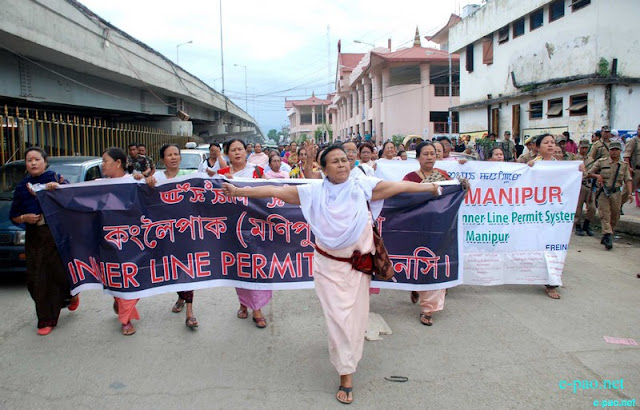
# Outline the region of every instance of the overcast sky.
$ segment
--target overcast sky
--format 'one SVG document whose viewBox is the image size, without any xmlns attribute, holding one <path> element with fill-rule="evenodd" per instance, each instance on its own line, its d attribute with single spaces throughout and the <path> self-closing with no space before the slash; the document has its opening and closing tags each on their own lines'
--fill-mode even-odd
<svg viewBox="0 0 640 410">
<path fill-rule="evenodd" d="M 225 93 L 241 107 L 245 108 L 245 84 L 244 69 L 233 64 L 247 65 L 248 111 L 256 119 L 265 134 L 272 128 L 279 130 L 288 123 L 284 106 L 285 97 L 292 99 L 304 99 L 314 94 L 323 97 L 334 88 L 337 48 L 337 40 L 342 39 L 342 52 L 363 53 L 370 49 L 369 45 L 355 44 L 354 39 L 386 47 L 388 37 L 392 39 L 392 49 L 411 46 L 418 25 L 424 46 L 435 46 L 424 41 L 424 36 L 434 33 L 446 23 L 451 13 L 456 13 L 467 4 L 481 2 L 468 0 L 396 0 L 390 1 L 368 0 L 338 1 L 262 0 L 184 0 L 171 2 L 154 0 L 79 0 L 87 7 L 107 21 L 175 61 L 177 44 L 194 41 L 179 48 L 180 66 L 221 92 L 220 31 L 220 1 L 222 5 L 225 75 Z"/>
</svg>

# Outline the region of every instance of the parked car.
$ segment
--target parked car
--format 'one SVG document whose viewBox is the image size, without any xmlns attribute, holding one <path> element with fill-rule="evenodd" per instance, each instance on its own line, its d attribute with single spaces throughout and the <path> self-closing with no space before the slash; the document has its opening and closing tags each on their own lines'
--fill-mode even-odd
<svg viewBox="0 0 640 410">
<path fill-rule="evenodd" d="M 9 219 L 9 213 L 12 203 L 14 190 L 20 181 L 27 175 L 25 160 L 20 160 L 7 163 L 0 168 L 0 271 L 9 272 L 22 272 L 26 270 L 25 249 L 25 235 L 24 226 L 16 226 Z M 61 157 L 48 157 L 49 170 L 58 173 L 71 183 L 94 180 L 102 177 L 101 166 L 101 158 L 97 157 L 77 156 L 65 156 Z"/>
<path fill-rule="evenodd" d="M 197 172 L 198 166 L 208 158 L 208 150 L 207 152 L 197 149 L 181 149 L 180 152 L 181 157 L 180 168 L 179 176 L 186 175 Z M 160 158 L 156 166 L 156 170 L 162 170 L 166 169 L 164 164 Z"/>
</svg>

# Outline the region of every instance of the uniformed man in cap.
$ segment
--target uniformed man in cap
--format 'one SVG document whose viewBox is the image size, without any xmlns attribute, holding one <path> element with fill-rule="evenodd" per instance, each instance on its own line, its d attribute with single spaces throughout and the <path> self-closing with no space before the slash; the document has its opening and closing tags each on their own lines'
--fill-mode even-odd
<svg viewBox="0 0 640 410">
<path fill-rule="evenodd" d="M 588 177 L 596 179 L 599 189 L 597 193 L 598 211 L 602 226 L 603 237 L 601 242 L 608 249 L 613 248 L 613 240 L 612 235 L 620 216 L 622 193 L 622 188 L 625 184 L 630 192 L 631 190 L 631 177 L 629 168 L 626 162 L 621 160 L 620 155 L 622 146 L 620 141 L 617 140 L 609 142 L 608 146 L 609 156 L 595 161 L 589 170 Z"/>
<path fill-rule="evenodd" d="M 629 139 L 626 145 L 625 151 L 623 155 L 625 162 L 629 165 L 631 172 L 633 180 L 632 181 L 632 192 L 638 195 L 637 191 L 639 187 L 640 179 L 640 125 L 638 125 L 637 133 L 635 137 Z M 640 200 L 636 199 L 636 204 L 640 203 Z"/>
<path fill-rule="evenodd" d="M 610 126 L 604 125 L 601 129 L 601 138 L 593 144 L 589 153 L 589 156 L 595 161 L 601 158 L 608 158 L 609 151 L 610 147 L 609 146 L 610 140 L 612 136 Z"/>
<path fill-rule="evenodd" d="M 527 136 L 525 140 L 525 145 L 528 151 L 520 156 L 517 161 L 519 163 L 527 163 L 532 160 L 536 158 L 537 154 L 537 150 L 535 144 L 535 136 Z"/>
<path fill-rule="evenodd" d="M 592 179 L 588 177 L 585 171 L 583 178 L 577 207 L 574 220 L 575 226 L 575 234 L 584 237 L 585 233 L 589 236 L 593 236 L 594 234 L 590 227 L 590 223 L 595 216 L 596 211 L 595 202 L 595 196 L 592 189 Z M 587 155 L 590 147 L 590 142 L 586 139 L 582 139 L 579 143 L 578 153 L 575 158 L 577 160 L 582 160 L 586 170 L 590 169 L 594 162 L 592 158 Z M 580 224 L 584 205 L 586 204 L 587 211 L 584 218 L 584 222 Z"/>
<path fill-rule="evenodd" d="M 561 134 L 556 136 L 556 145 L 560 147 L 562 151 L 562 158 L 560 159 L 567 161 L 571 161 L 576 159 L 574 154 L 566 151 L 566 145 L 567 141 L 566 136 L 565 136 Z"/>
</svg>

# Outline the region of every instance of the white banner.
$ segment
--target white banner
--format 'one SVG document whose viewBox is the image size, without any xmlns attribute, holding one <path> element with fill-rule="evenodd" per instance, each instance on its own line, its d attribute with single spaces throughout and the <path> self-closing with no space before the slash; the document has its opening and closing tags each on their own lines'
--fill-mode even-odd
<svg viewBox="0 0 640 410">
<path fill-rule="evenodd" d="M 470 161 L 461 165 L 454 161 L 438 161 L 434 167 L 446 170 L 453 179 L 459 176 L 469 179 L 471 187 L 458 214 L 464 260 L 464 283 L 474 285 L 525 284 L 561 285 L 563 269 L 572 229 L 583 174 L 579 171 L 580 161 L 558 161 L 538 162 L 532 168 L 525 164 Z M 420 169 L 417 160 L 402 161 L 380 161 L 377 165 L 376 176 L 386 180 L 401 180 L 407 173 Z"/>
</svg>

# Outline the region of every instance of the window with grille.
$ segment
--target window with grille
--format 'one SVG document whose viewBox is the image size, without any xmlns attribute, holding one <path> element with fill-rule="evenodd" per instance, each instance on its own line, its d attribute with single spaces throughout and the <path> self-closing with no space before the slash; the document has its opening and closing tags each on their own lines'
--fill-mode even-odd
<svg viewBox="0 0 640 410">
<path fill-rule="evenodd" d="M 543 110 L 542 101 L 534 101 L 529 103 L 529 119 L 541 119 L 543 115 L 542 112 Z"/>
</svg>

